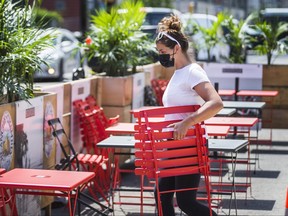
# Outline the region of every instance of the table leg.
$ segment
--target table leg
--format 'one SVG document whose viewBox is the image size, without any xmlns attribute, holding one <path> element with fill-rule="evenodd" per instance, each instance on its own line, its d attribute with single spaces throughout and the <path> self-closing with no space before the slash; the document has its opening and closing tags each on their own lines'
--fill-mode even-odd
<svg viewBox="0 0 288 216">
<path fill-rule="evenodd" d="M 231 197 L 229 205 L 229 216 L 231 212 L 231 207 L 233 196 L 234 195 L 235 211 L 235 215 L 237 216 L 237 202 L 236 193 L 237 191 L 235 183 L 235 175 L 236 169 L 237 155 L 237 151 L 234 156 L 232 152 L 231 155 L 231 160 L 232 164 L 231 162 L 232 170 L 231 169 L 232 173 L 232 190 Z"/>
<path fill-rule="evenodd" d="M 6 206 L 5 203 L 6 205 L 5 200 L 5 195 L 4 190 L 6 189 L 2 188 L 1 189 L 1 193 L 2 205 L 3 205 L 1 209 L 1 211 L 2 215 L 6 216 Z"/>
<path fill-rule="evenodd" d="M 67 195 L 68 199 L 68 203 L 69 215 L 72 216 L 76 215 L 76 208 L 78 199 L 79 191 L 81 189 L 77 188 L 75 194 L 76 195 L 73 195 L 73 191 L 68 192 Z M 72 199 L 74 199 L 74 202 L 72 202 Z"/>
<path fill-rule="evenodd" d="M 248 153 L 247 151 L 248 156 L 246 157 L 248 157 L 247 168 L 247 175 L 248 175 L 246 179 L 246 181 L 247 187 L 249 184 L 250 188 L 250 195 L 252 195 L 252 185 L 251 181 L 252 183 L 251 178 L 251 165 L 250 167 L 251 161 L 251 143 L 250 128 L 248 128 Z M 247 198 L 247 191 L 246 193 L 246 200 Z"/>
<path fill-rule="evenodd" d="M 12 188 L 11 192 L 12 202 L 11 215 L 15 216 L 19 216 L 18 215 L 16 204 L 16 194 L 14 190 Z"/>
</svg>

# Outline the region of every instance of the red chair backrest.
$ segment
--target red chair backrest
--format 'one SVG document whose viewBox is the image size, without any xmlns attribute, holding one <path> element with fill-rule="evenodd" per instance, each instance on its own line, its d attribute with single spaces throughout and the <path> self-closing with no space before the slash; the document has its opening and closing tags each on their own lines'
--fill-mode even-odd
<svg viewBox="0 0 288 216">
<path fill-rule="evenodd" d="M 116 116 L 111 118 L 107 118 L 102 107 L 98 106 L 97 103 L 96 99 L 91 95 L 89 95 L 85 100 L 88 105 L 89 105 L 91 109 L 97 112 L 98 112 L 98 117 L 102 124 L 106 128 L 118 122 L 119 118 L 119 115 Z"/>
<path fill-rule="evenodd" d="M 167 125 L 177 121 L 158 121 L 160 122 L 151 121 L 151 117 L 155 116 L 159 116 L 160 113 L 165 114 L 188 113 L 194 112 L 200 107 L 198 106 L 183 106 L 163 108 L 158 108 L 141 111 L 134 113 L 134 117 L 139 119 L 138 124 L 135 128 L 137 131 L 134 136 L 136 140 L 135 146 L 136 150 L 135 155 L 135 167 L 136 165 L 135 173 L 139 175 L 145 175 L 150 178 L 163 177 L 201 173 L 208 175 L 209 171 L 208 150 L 205 135 L 205 130 L 202 126 L 203 123 L 197 124 L 190 128 L 184 140 L 173 140 L 173 132 L 171 128 L 167 129 Z"/>
</svg>

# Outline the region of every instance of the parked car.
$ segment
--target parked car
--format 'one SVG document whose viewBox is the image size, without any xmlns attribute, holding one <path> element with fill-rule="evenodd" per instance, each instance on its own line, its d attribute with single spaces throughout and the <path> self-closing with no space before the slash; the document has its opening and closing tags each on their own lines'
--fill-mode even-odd
<svg viewBox="0 0 288 216">
<path fill-rule="evenodd" d="M 181 18 L 181 12 L 175 9 L 170 8 L 152 7 L 144 7 L 143 9 L 146 13 L 145 21 L 142 26 L 141 30 L 146 33 L 148 33 L 150 38 L 155 39 L 156 37 L 156 33 L 158 25 L 158 24 L 161 20 L 163 18 L 167 16 L 170 16 L 171 14 L 176 15 Z"/>
<path fill-rule="evenodd" d="M 41 67 L 41 71 L 37 71 L 34 76 L 34 80 L 36 81 L 57 80 L 62 81 L 60 80 L 66 79 L 71 80 L 73 75 L 73 70 L 81 66 L 81 52 L 79 48 L 79 42 L 74 34 L 70 31 L 66 29 L 58 28 L 56 29 L 52 29 L 45 32 L 45 34 L 57 34 L 56 38 L 53 40 L 53 44 L 51 48 L 48 48 L 39 54 L 49 64 L 47 65 L 43 64 Z"/>
<path fill-rule="evenodd" d="M 181 19 L 183 23 L 183 28 L 185 33 L 190 36 L 192 41 L 198 48 L 195 53 L 195 57 L 197 61 L 207 61 L 208 59 L 208 55 L 207 50 L 204 49 L 205 45 L 205 41 L 204 41 L 202 33 L 200 32 L 194 33 L 195 29 L 194 25 L 197 25 L 203 28 L 211 28 L 213 24 L 213 23 L 217 21 L 217 17 L 213 15 L 206 14 L 190 13 L 186 13 L 182 14 Z M 218 43 L 216 46 L 211 48 L 210 51 L 211 61 L 218 62 L 226 61 L 225 59 L 229 57 L 229 50 L 230 50 L 228 45 L 223 43 Z M 223 29 L 218 32 L 218 36 L 219 38 L 223 38 L 223 31 L 226 29 Z"/>
</svg>

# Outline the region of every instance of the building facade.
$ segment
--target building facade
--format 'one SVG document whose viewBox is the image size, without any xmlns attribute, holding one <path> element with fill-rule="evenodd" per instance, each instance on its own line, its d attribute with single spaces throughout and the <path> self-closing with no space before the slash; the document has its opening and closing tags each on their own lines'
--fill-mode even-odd
<svg viewBox="0 0 288 216">
<path fill-rule="evenodd" d="M 237 0 L 174 0 L 174 8 L 184 13 L 190 11 L 188 10 L 193 10 L 194 13 L 202 13 L 216 15 L 220 12 L 225 11 L 231 14 L 237 19 L 245 19 L 251 12 L 269 7 L 288 7 L 288 0 L 282 0 Z M 88 30 L 89 26 L 89 22 L 91 14 L 95 13 L 95 9 L 106 8 L 116 3 L 117 4 L 121 3 L 124 0 L 43 0 L 42 7 L 49 10 L 58 11 L 62 16 L 64 21 L 61 27 L 74 31 L 79 31 L 83 33 Z"/>
</svg>

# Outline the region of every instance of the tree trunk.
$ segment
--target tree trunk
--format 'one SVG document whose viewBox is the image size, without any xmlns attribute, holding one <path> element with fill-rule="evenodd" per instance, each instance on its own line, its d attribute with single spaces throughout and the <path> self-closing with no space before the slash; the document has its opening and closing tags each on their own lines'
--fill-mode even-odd
<svg viewBox="0 0 288 216">
<path fill-rule="evenodd" d="M 208 57 L 207 61 L 210 62 L 211 62 L 211 55 L 210 57 L 211 53 L 210 55 L 210 49 L 207 49 L 207 53 Z"/>
<path fill-rule="evenodd" d="M 271 65 L 272 54 L 273 53 L 269 52 L 267 54 L 267 64 L 270 65 Z"/>
</svg>

